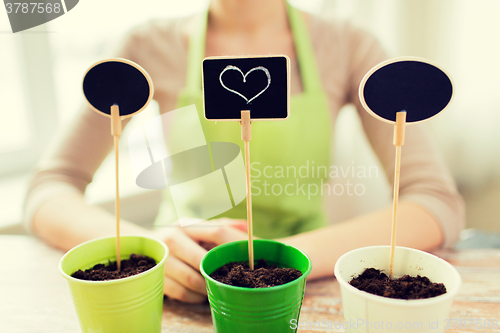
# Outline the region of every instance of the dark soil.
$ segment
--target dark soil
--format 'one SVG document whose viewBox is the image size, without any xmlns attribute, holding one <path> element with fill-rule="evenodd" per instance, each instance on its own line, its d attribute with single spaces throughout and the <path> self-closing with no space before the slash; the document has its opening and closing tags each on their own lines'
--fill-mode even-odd
<svg viewBox="0 0 500 333">
<path fill-rule="evenodd" d="M 86 271 L 79 270 L 72 274 L 71 276 L 78 279 L 96 281 L 104 281 L 124 278 L 138 274 L 148 270 L 156 265 L 155 260 L 147 256 L 131 254 L 129 259 L 121 261 L 121 267 L 120 271 L 117 271 L 117 266 L 116 261 L 107 263 L 109 265 L 99 264 L 95 265 L 93 268 L 85 270 Z"/>
<path fill-rule="evenodd" d="M 391 298 L 402 299 L 423 299 L 438 296 L 447 292 L 443 283 L 432 283 L 427 277 L 423 277 L 419 275 L 415 277 L 405 275 L 397 279 L 391 280 L 386 274 L 379 270 L 372 268 L 368 268 L 360 275 L 351 280 L 350 284 L 358 289 L 377 295 Z"/>
<path fill-rule="evenodd" d="M 233 262 L 226 264 L 218 269 L 210 275 L 213 279 L 226 284 L 234 286 L 252 288 L 260 288 L 271 287 L 285 284 L 299 278 L 302 274 L 299 270 L 291 268 L 280 268 L 273 264 L 269 266 L 264 259 L 259 259 L 253 270 L 250 270 L 248 263 L 243 263 Z"/>
</svg>

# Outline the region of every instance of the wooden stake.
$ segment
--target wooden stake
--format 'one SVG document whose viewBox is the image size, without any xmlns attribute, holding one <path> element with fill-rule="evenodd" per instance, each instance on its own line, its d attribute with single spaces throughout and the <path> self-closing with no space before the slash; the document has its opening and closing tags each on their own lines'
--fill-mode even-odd
<svg viewBox="0 0 500 333">
<path fill-rule="evenodd" d="M 119 138 L 121 134 L 121 119 L 119 113 L 119 108 L 116 104 L 111 106 L 111 133 L 114 139 L 115 161 L 116 185 L 115 209 L 116 223 L 116 254 L 117 270 L 120 271 L 121 267 L 121 260 L 120 237 L 120 207 L 119 184 Z"/>
<path fill-rule="evenodd" d="M 252 211 L 251 192 L 250 162 L 249 142 L 251 139 L 251 127 L 250 110 L 242 110 L 241 113 L 241 120 L 242 140 L 244 141 L 245 155 L 246 172 L 247 206 L 247 213 L 248 239 L 249 265 L 251 270 L 255 269 L 254 268 L 253 235 Z"/>
<path fill-rule="evenodd" d="M 396 120 L 394 130 L 394 138 L 393 143 L 396 148 L 395 162 L 394 185 L 393 205 L 392 222 L 391 242 L 390 259 L 390 274 L 389 276 L 392 280 L 393 276 L 394 262 L 394 257 L 396 238 L 397 212 L 398 208 L 399 190 L 400 173 L 401 153 L 401 146 L 404 145 L 405 130 L 406 118 L 406 111 L 401 111 L 396 113 Z"/>
</svg>

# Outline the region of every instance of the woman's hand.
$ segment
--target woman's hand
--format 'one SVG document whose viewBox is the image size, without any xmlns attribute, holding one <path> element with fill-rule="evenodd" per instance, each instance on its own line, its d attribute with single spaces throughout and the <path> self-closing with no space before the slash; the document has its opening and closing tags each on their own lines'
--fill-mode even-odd
<svg viewBox="0 0 500 333">
<path fill-rule="evenodd" d="M 169 254 L 165 264 L 164 294 L 170 297 L 184 302 L 193 303 L 202 303 L 207 297 L 205 281 L 199 271 L 199 267 L 201 260 L 209 248 L 228 242 L 247 239 L 245 220 L 236 220 L 223 218 L 215 220 L 201 222 L 184 227 L 166 227 L 157 231 L 156 236 L 165 242 L 169 249 Z"/>
</svg>

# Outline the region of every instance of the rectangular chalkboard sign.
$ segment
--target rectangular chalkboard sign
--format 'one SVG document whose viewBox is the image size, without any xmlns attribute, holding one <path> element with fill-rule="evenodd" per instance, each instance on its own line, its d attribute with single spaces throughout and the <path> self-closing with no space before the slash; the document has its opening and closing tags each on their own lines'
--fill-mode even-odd
<svg viewBox="0 0 500 333">
<path fill-rule="evenodd" d="M 252 120 L 273 120 L 286 119 L 289 114 L 289 57 L 282 55 L 277 56 L 235 57 L 211 57 L 203 59 L 203 88 L 204 112 L 206 120 L 225 121 L 241 121 L 241 110 L 250 110 L 250 116 Z"/>
</svg>

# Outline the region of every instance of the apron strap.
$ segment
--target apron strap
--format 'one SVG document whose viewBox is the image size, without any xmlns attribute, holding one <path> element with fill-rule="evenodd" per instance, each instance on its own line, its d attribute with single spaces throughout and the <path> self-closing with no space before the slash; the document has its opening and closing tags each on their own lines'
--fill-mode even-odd
<svg viewBox="0 0 500 333">
<path fill-rule="evenodd" d="M 322 90 L 321 80 L 316 63 L 316 59 L 314 53 L 308 30 L 301 13 L 287 2 L 287 7 L 288 17 L 294 41 L 304 92 L 308 92 Z M 193 93 L 199 93 L 201 86 L 201 69 L 202 63 L 205 53 L 205 44 L 208 15 L 208 10 L 203 13 L 193 34 L 189 39 L 187 66 L 186 90 Z"/>
<path fill-rule="evenodd" d="M 319 91 L 323 90 L 314 52 L 308 29 L 301 12 L 287 3 L 288 17 L 294 41 L 296 54 L 298 59 L 300 73 L 304 92 Z"/>
<path fill-rule="evenodd" d="M 189 37 L 188 51 L 186 85 L 186 90 L 192 93 L 199 93 L 201 89 L 201 72 L 202 62 L 205 56 L 205 44 L 208 15 L 208 10 L 207 10 L 201 14 L 201 20 L 198 21 L 193 34 Z"/>
</svg>

